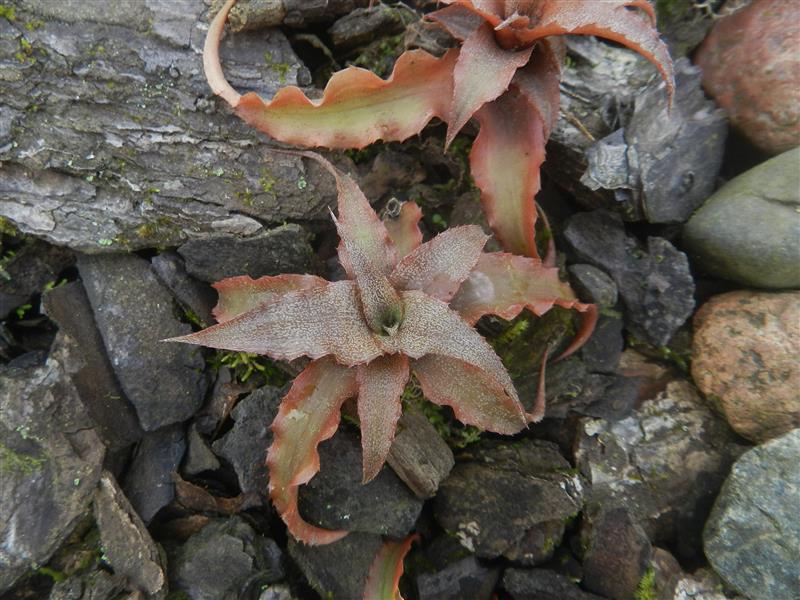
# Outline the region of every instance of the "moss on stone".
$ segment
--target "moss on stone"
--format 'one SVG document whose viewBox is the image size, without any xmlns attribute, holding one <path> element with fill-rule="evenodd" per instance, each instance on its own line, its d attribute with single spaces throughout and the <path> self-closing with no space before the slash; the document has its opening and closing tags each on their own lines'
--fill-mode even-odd
<svg viewBox="0 0 800 600">
<path fill-rule="evenodd" d="M 45 459 L 22 454 L 16 452 L 1 442 L 0 443 L 0 472 L 7 473 L 15 472 L 27 475 L 31 475 L 35 472 L 41 470 L 44 463 Z"/>
</svg>

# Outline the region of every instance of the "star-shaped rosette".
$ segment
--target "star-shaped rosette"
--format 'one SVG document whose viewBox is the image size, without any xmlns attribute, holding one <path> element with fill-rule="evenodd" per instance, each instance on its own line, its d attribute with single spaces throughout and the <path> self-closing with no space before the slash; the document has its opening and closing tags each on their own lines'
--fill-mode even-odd
<svg viewBox="0 0 800 600">
<path fill-rule="evenodd" d="M 525 413 L 506 369 L 492 347 L 472 326 L 482 315 L 493 314 L 512 319 L 526 307 L 539 316 L 556 304 L 592 314 L 593 306 L 577 302 L 568 285 L 559 280 L 557 271 L 536 259 L 482 251 L 488 237 L 474 224 L 452 228 L 424 243 L 418 225 L 421 213 L 414 203 L 404 203 L 398 219 L 385 223 L 380 220 L 355 182 L 316 154 L 301 153 L 304 157 L 319 161 L 336 177 L 339 213 L 334 219 L 341 241 L 337 253 L 349 279 L 332 282 L 310 275 L 267 276 L 254 280 L 246 276 L 228 278 L 215 284 L 220 300 L 214 312 L 219 324 L 172 341 L 267 355 L 275 359 L 291 360 L 304 356 L 314 359 L 294 381 L 272 425 L 274 440 L 268 452 L 269 496 L 295 539 L 310 544 L 331 543 L 348 532 L 322 529 L 306 522 L 297 511 L 298 486 L 309 481 L 319 469 L 318 444 L 336 432 L 343 402 L 356 397 L 362 439 L 364 483 L 372 479 L 385 462 L 402 409 L 401 396 L 411 374 L 415 375 L 427 400 L 451 407 L 460 421 L 488 431 L 514 435 L 542 415 Z M 564 353 L 568 353 L 583 341 L 579 339 Z"/>
</svg>

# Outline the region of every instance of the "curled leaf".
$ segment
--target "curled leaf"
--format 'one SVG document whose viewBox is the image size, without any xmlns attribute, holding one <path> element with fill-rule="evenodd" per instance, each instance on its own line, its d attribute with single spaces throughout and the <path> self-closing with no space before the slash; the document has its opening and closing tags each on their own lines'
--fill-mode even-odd
<svg viewBox="0 0 800 600">
<path fill-rule="evenodd" d="M 451 407 L 457 419 L 463 423 L 476 426 L 481 429 L 503 434 L 515 434 L 524 428 L 527 422 L 524 411 L 520 403 L 507 395 L 500 384 L 482 370 L 463 361 L 433 354 L 429 354 L 412 362 L 412 370 L 416 376 L 427 399 L 437 404 Z"/>
<path fill-rule="evenodd" d="M 384 80 L 367 70 L 351 67 L 333 74 L 320 99 L 310 100 L 298 87 L 292 86 L 280 89 L 269 102 L 252 92 L 241 95 L 233 89 L 224 77 L 219 57 L 219 43 L 227 16 L 236 0 L 228 0 L 209 28 L 204 48 L 204 69 L 211 89 L 223 98 L 245 122 L 280 141 L 307 147 L 324 146 L 331 148 L 360 148 L 380 139 L 387 141 L 401 141 L 419 132 L 434 117 L 447 118 L 452 90 L 452 75 L 458 51 L 453 49 L 439 59 L 420 50 L 406 52 L 398 58 L 391 76 Z"/>
<path fill-rule="evenodd" d="M 419 536 L 415 534 L 408 537 L 403 542 L 388 541 L 381 547 L 370 568 L 364 590 L 363 600 L 402 600 L 399 591 L 399 582 L 403 572 L 403 561 L 413 542 L 418 540 Z"/>
<path fill-rule="evenodd" d="M 358 392 L 357 406 L 361 430 L 363 459 L 363 482 L 366 483 L 375 477 L 385 462 L 395 435 L 396 425 L 402 411 L 401 396 L 409 377 L 408 359 L 400 354 L 379 357 L 365 365 L 360 365 L 357 370 Z"/>
<path fill-rule="evenodd" d="M 312 545 L 332 543 L 347 535 L 346 531 L 325 530 L 307 523 L 299 514 L 297 503 L 297 486 L 307 483 L 319 470 L 318 444 L 333 435 L 339 424 L 341 404 L 356 393 L 356 379 L 354 370 L 338 365 L 328 357 L 313 362 L 295 379 L 289 392 L 282 402 L 272 426 L 274 440 L 268 452 L 267 463 L 269 471 L 269 495 L 276 509 L 286 524 L 291 535 L 301 542 Z"/>
</svg>

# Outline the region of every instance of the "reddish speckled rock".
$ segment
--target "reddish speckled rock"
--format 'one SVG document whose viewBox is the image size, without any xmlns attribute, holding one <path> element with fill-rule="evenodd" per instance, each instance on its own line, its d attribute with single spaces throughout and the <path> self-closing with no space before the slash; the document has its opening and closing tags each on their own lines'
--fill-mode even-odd
<svg viewBox="0 0 800 600">
<path fill-rule="evenodd" d="M 800 292 L 773 293 L 738 291 L 716 296 L 701 307 L 694 319 L 695 333 L 693 351 L 692 376 L 701 391 L 716 404 L 734 430 L 751 441 L 760 443 L 778 436 L 800 425 L 800 301 Z"/>
<path fill-rule="evenodd" d="M 697 52 L 696 62 L 704 71 L 703 83 L 706 90 L 729 114 L 732 123 L 760 148 L 770 153 L 776 154 L 800 145 L 800 52 L 800 2 L 788 0 L 756 0 L 747 7 L 719 21 Z"/>
</svg>

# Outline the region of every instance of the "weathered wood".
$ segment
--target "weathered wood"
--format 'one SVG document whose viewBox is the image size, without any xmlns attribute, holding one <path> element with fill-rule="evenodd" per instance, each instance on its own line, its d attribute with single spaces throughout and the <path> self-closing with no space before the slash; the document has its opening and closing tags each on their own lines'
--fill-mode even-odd
<svg viewBox="0 0 800 600">
<path fill-rule="evenodd" d="M 454 465 L 454 458 L 451 450 L 424 415 L 414 409 L 406 409 L 398 422 L 397 434 L 391 447 L 387 462 L 395 472 L 419 498 L 426 499 L 434 496 L 442 480 L 447 477 Z"/>
<path fill-rule="evenodd" d="M 95 0 L 12 0 L 0 21 L 0 218 L 7 218 L 22 231 L 87 253 L 176 245 L 188 239 L 222 233 L 253 235 L 269 225 L 292 220 L 327 219 L 326 205 L 336 202 L 332 182 L 317 166 L 286 155 L 269 155 L 264 139 L 228 113 L 209 91 L 202 72 L 201 48 L 207 27 L 207 8 L 203 0 L 132 0 L 110 3 Z M 310 76 L 279 30 L 265 30 L 228 36 L 221 47 L 227 76 L 238 90 L 254 90 L 269 98 L 281 85 L 310 83 Z"/>
</svg>

